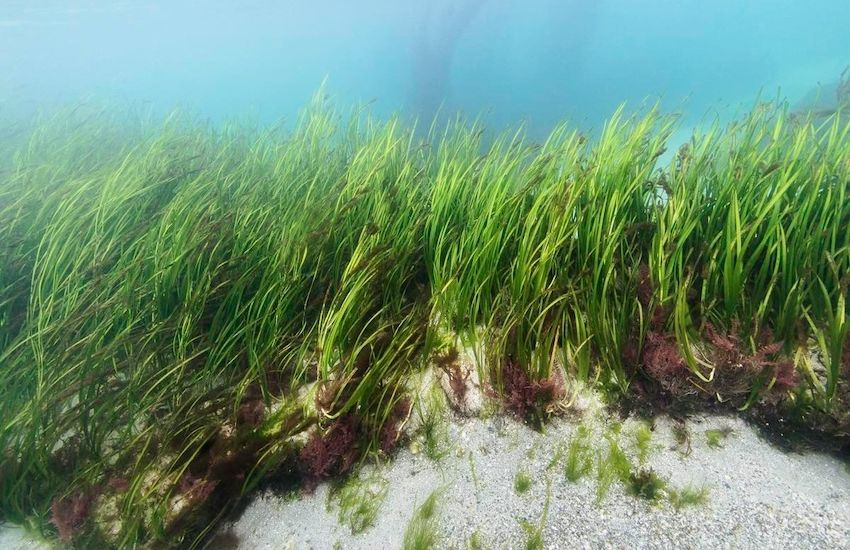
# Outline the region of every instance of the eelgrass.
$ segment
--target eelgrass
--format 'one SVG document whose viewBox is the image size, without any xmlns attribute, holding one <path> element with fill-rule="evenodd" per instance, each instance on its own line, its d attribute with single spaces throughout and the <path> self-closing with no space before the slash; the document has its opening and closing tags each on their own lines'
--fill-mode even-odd
<svg viewBox="0 0 850 550">
<path fill-rule="evenodd" d="M 707 500 L 709 490 L 705 487 L 697 488 L 691 485 L 678 489 L 672 487 L 667 479 L 660 476 L 651 468 L 645 466 L 649 448 L 649 426 L 644 422 L 640 422 L 635 429 L 636 441 L 633 454 L 637 461 L 635 465 L 619 444 L 619 430 L 610 430 L 604 434 L 607 445 L 605 449 L 598 449 L 596 453 L 596 499 L 598 504 L 604 499 L 616 482 L 620 483 L 628 495 L 641 499 L 650 504 L 658 504 L 665 498 L 678 510 L 684 507 L 702 504 Z M 593 463 L 589 462 L 581 474 L 591 471 Z M 584 449 L 579 452 L 589 453 L 590 449 Z M 574 479 L 568 478 L 571 482 L 577 480 L 579 476 Z M 572 470 L 568 468 L 568 476 Z"/>
<path fill-rule="evenodd" d="M 359 455 L 394 444 L 398 406 L 412 393 L 406 382 L 428 357 L 429 330 L 447 330 L 486 346 L 481 380 L 501 392 L 503 374 L 519 368 L 532 389 L 579 381 L 616 395 L 627 392 L 633 376 L 644 376 L 678 398 L 718 399 L 738 407 L 783 401 L 803 414 L 841 423 L 850 406 L 840 389 L 846 382 L 850 264 L 850 129 L 838 115 L 821 124 L 789 117 L 782 105 L 760 105 L 742 122 L 695 135 L 667 166 L 658 166 L 672 123 L 654 110 L 638 118 L 617 111 L 596 141 L 561 126 L 542 145 L 529 144 L 520 131 L 485 142 L 482 129 L 459 122 L 422 139 L 395 119 L 380 123 L 357 114 L 345 122 L 319 97 L 291 132 L 231 126 L 214 129 L 175 115 L 160 123 L 75 110 L 29 124 L 24 136 L 0 144 L 0 516 L 85 545 L 130 546 L 156 541 L 187 545 L 200 543 L 218 515 L 270 473 L 298 470 L 296 435 L 310 429 L 330 433 L 341 423 L 357 432 Z M 746 369 L 732 369 L 703 343 L 708 330 L 720 352 L 748 358 Z M 820 349 L 821 369 L 805 353 L 810 339 Z M 541 417 L 548 403 L 519 403 Z M 575 475 L 585 471 L 583 459 L 575 461 Z M 349 467 L 350 449 L 336 468 Z"/>
</svg>

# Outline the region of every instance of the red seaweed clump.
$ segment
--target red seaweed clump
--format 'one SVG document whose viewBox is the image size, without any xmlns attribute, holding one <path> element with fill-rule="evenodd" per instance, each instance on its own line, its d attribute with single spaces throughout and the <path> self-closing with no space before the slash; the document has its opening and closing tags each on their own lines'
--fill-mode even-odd
<svg viewBox="0 0 850 550">
<path fill-rule="evenodd" d="M 777 391 L 786 391 L 795 387 L 799 382 L 798 374 L 793 362 L 791 360 L 785 359 L 775 363 L 772 367 L 773 375 L 776 379 L 774 387 Z"/>
<path fill-rule="evenodd" d="M 654 286 L 652 282 L 649 266 L 645 263 L 639 265 L 638 274 L 637 297 L 640 304 L 647 308 L 650 305 L 654 294 Z"/>
<path fill-rule="evenodd" d="M 672 395 L 682 397 L 696 394 L 700 388 L 707 395 L 719 394 L 725 397 L 745 396 L 751 394 L 753 388 L 764 387 L 772 380 L 773 398 L 797 385 L 798 379 L 793 361 L 781 355 L 783 343 L 774 341 L 769 330 L 762 331 L 756 353 L 747 352 L 743 339 L 739 335 L 738 326 L 734 323 L 729 331 L 721 332 L 709 323 L 705 327 L 708 359 L 715 368 L 712 382 L 694 381 L 686 362 L 673 335 L 654 330 L 648 332 L 642 360 L 644 371 Z"/>
<path fill-rule="evenodd" d="M 325 432 L 314 432 L 307 443 L 300 451 L 299 457 L 308 485 L 308 489 L 314 487 L 317 482 L 323 479 L 349 472 L 360 454 L 357 444 L 359 433 L 359 423 L 353 414 L 347 414 L 338 420 Z"/>
<path fill-rule="evenodd" d="M 792 361 L 781 356 L 783 342 L 774 341 L 770 330 L 762 331 L 757 350 L 753 353 L 748 352 L 740 335 L 737 323 L 733 323 L 729 331 L 723 334 L 710 324 L 706 324 L 706 336 L 713 349 L 713 361 L 717 368 L 714 385 L 719 392 L 729 394 L 748 394 L 759 378 L 767 376 L 776 379 L 772 388 L 778 392 L 786 391 L 796 385 L 798 381 L 796 370 Z"/>
<path fill-rule="evenodd" d="M 538 422 L 545 412 L 547 406 L 564 397 L 565 393 L 564 383 L 558 372 L 546 379 L 532 380 L 520 364 L 508 358 L 503 364 L 502 377 L 504 397 L 507 403 L 508 408 L 521 418 L 527 421 Z"/>
<path fill-rule="evenodd" d="M 392 410 L 390 415 L 384 423 L 380 431 L 379 438 L 379 445 L 381 450 L 385 453 L 390 453 L 396 446 L 401 435 L 400 430 L 402 423 L 409 414 L 412 404 L 409 398 L 405 397 L 396 403 Z"/>
<path fill-rule="evenodd" d="M 674 336 L 655 331 L 651 331 L 647 333 L 646 342 L 643 352 L 643 365 L 646 373 L 660 384 L 666 390 L 674 395 L 685 395 L 694 393 L 694 388 L 688 381 L 690 374 L 686 361 L 682 355 Z"/>
<path fill-rule="evenodd" d="M 437 367 L 445 373 L 451 390 L 454 395 L 456 403 L 464 404 L 466 399 L 468 374 L 464 375 L 463 370 L 458 362 L 459 354 L 458 350 L 453 347 L 444 352 L 435 354 L 433 361 Z"/>
<path fill-rule="evenodd" d="M 257 384 L 249 386 L 237 412 L 237 426 L 248 426 L 252 428 L 258 427 L 262 421 L 265 415 L 265 404 L 262 398 L 262 394 Z"/>
<path fill-rule="evenodd" d="M 191 503 L 195 504 L 204 502 L 208 499 L 220 481 L 216 480 L 210 480 L 193 476 L 190 472 L 185 472 L 181 478 L 178 485 L 178 491 L 188 499 Z"/>
<path fill-rule="evenodd" d="M 69 542 L 78 534 L 84 525 L 90 514 L 93 499 L 90 493 L 82 491 L 73 495 L 60 498 L 54 498 L 51 505 L 51 515 L 50 522 L 56 527 L 60 540 L 64 542 Z"/>
<path fill-rule="evenodd" d="M 108 480 L 107 484 L 108 488 L 117 493 L 124 493 L 129 490 L 130 484 L 129 480 L 123 477 L 113 477 Z"/>
</svg>

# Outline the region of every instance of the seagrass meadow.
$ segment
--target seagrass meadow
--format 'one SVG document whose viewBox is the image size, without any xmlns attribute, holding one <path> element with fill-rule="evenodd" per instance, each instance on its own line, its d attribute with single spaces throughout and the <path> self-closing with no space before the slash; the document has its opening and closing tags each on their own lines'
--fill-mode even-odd
<svg viewBox="0 0 850 550">
<path fill-rule="evenodd" d="M 363 458 L 392 454 L 417 398 L 416 383 L 427 370 L 444 371 L 458 394 L 466 387 L 457 364 L 458 349 L 478 348 L 475 374 L 491 403 L 537 427 L 562 409 L 578 386 L 599 391 L 608 403 L 754 411 L 842 442 L 850 430 L 850 353 L 847 293 L 850 282 L 850 125 L 838 115 L 819 120 L 790 114 L 782 103 L 759 103 L 744 119 L 727 126 L 708 126 L 662 162 L 676 120 L 653 110 L 638 116 L 616 111 L 595 138 L 559 125 L 543 143 L 530 143 L 520 131 L 493 136 L 472 122 L 416 129 L 399 119 L 377 120 L 360 111 L 340 114 L 319 94 L 291 130 L 236 124 L 213 127 L 179 114 L 162 119 L 88 107 L 57 112 L 8 128 L 0 147 L 0 516 L 73 546 L 202 545 L 217 521 L 264 480 L 286 475 L 306 487 L 345 473 Z"/>
</svg>

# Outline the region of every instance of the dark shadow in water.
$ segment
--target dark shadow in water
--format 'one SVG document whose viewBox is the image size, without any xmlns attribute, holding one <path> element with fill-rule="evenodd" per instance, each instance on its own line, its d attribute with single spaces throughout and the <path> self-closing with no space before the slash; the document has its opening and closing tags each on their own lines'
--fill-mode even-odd
<svg viewBox="0 0 850 550">
<path fill-rule="evenodd" d="M 643 377 L 637 375 L 632 383 L 634 391 L 609 405 L 609 411 L 621 418 L 638 417 L 653 423 L 655 416 L 666 415 L 677 421 L 683 422 L 693 415 L 710 414 L 741 418 L 756 430 L 761 438 L 784 452 L 802 454 L 817 452 L 828 454 L 843 462 L 850 460 L 850 436 L 823 429 L 810 419 L 801 417 L 793 411 L 771 406 L 755 405 L 743 411 L 728 403 L 720 403 L 716 401 L 678 399 L 674 398 Z"/>
<path fill-rule="evenodd" d="M 547 127 L 562 120 L 564 113 L 582 101 L 576 96 L 577 79 L 586 62 L 586 52 L 596 26 L 599 10 L 598 3 L 584 0 L 546 0 L 536 7 L 540 12 L 539 19 L 535 19 L 533 58 L 528 61 L 540 70 L 545 67 L 545 75 L 535 86 L 534 90 L 520 89 L 515 92 L 523 98 L 517 108 L 518 113 L 543 108 L 545 120 L 539 122 Z M 459 54 L 458 46 L 481 11 L 497 3 L 490 0 L 457 0 L 453 2 L 423 3 L 414 28 L 411 55 L 411 71 L 406 112 L 419 121 L 426 131 L 433 121 L 439 127 L 456 115 L 453 108 L 449 107 L 452 97 L 452 66 Z M 506 52 L 499 50 L 498 41 L 505 37 L 491 36 L 499 32 L 490 29 L 490 35 L 484 38 L 486 44 L 469 44 L 470 47 L 493 50 L 495 67 L 488 68 L 509 73 L 514 69 L 498 57 Z M 504 93 L 506 84 L 496 74 L 493 89 L 496 97 Z M 478 108 L 489 106 L 488 97 L 480 97 Z M 485 78 L 480 75 L 466 75 L 462 78 Z M 474 116 L 481 112 L 469 113 Z"/>
<path fill-rule="evenodd" d="M 239 547 L 240 540 L 235 534 L 230 531 L 224 531 L 216 533 L 206 541 L 205 548 L 212 550 L 237 550 Z"/>
<path fill-rule="evenodd" d="M 436 7 L 431 3 L 425 3 L 423 16 L 418 26 L 413 47 L 412 80 L 412 88 L 410 96 L 410 112 L 426 123 L 433 120 L 448 95 L 451 67 L 458 41 L 481 8 L 489 0 L 463 0 L 451 4 Z"/>
<path fill-rule="evenodd" d="M 239 548 L 240 541 L 237 535 L 228 528 L 221 528 L 222 526 L 239 522 L 251 500 L 259 493 L 267 492 L 276 497 L 283 498 L 300 493 L 302 485 L 300 477 L 291 466 L 291 464 L 283 467 L 277 472 L 270 475 L 261 481 L 253 491 L 239 499 L 237 503 L 224 503 L 225 506 L 230 506 L 230 510 L 222 517 L 215 521 L 216 525 L 204 539 L 201 547 L 212 550 L 235 550 Z"/>
</svg>

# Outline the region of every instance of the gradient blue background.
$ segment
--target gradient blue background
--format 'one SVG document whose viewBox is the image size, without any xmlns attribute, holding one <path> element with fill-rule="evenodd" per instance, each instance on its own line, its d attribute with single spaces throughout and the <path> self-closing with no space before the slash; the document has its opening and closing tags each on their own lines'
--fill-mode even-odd
<svg viewBox="0 0 850 550">
<path fill-rule="evenodd" d="M 213 120 L 247 116 L 266 122 L 292 118 L 327 76 L 329 92 L 342 104 L 370 100 L 380 116 L 398 110 L 416 114 L 412 103 L 417 40 L 424 21 L 437 28 L 447 5 L 464 3 L 445 0 L 331 0 L 293 1 L 247 0 L 238 2 L 175 0 L 104 1 L 4 0 L 0 5 L 0 103 L 36 106 L 95 97 L 151 103 L 157 110 L 180 106 Z M 540 135 L 564 118 L 582 126 L 595 126 L 625 100 L 634 105 L 660 97 L 665 110 L 686 112 L 688 122 L 698 120 L 708 112 L 736 110 L 751 105 L 758 94 L 773 98 L 778 91 L 793 100 L 819 84 L 835 81 L 850 60 L 850 0 L 486 0 L 455 43 L 445 90 L 445 110 L 481 114 L 494 129 L 524 121 L 533 135 Z"/>
</svg>

